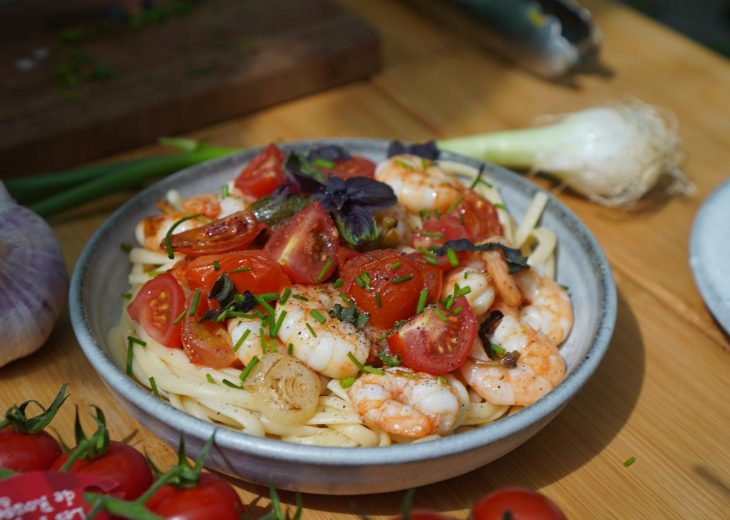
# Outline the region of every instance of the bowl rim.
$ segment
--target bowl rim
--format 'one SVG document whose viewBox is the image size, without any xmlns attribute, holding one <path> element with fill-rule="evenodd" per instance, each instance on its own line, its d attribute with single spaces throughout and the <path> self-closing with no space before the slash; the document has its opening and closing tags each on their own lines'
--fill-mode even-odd
<svg viewBox="0 0 730 520">
<path fill-rule="evenodd" d="M 100 377 L 118 394 L 150 416 L 158 418 L 177 431 L 193 436 L 202 444 L 214 434 L 216 447 L 254 454 L 259 457 L 291 463 L 325 466 L 355 466 L 360 467 L 401 464 L 448 456 L 480 448 L 509 437 L 555 415 L 580 389 L 596 370 L 609 345 L 615 325 L 617 310 L 617 294 L 610 267 L 602 248 L 583 222 L 568 208 L 546 191 L 509 170 L 449 152 L 441 152 L 441 158 L 479 167 L 483 164 L 488 172 L 532 195 L 539 191 L 546 193 L 553 208 L 580 237 L 595 266 L 604 304 L 593 343 L 573 371 L 553 390 L 544 397 L 514 414 L 479 428 L 427 442 L 376 447 L 324 447 L 299 444 L 251 435 L 201 420 L 174 407 L 166 401 L 155 397 L 115 365 L 94 337 L 83 298 L 84 287 L 89 265 L 95 252 L 108 233 L 114 229 L 128 211 L 153 191 L 172 188 L 180 181 L 209 170 L 223 168 L 233 163 L 241 163 L 245 156 L 256 153 L 264 147 L 252 147 L 231 155 L 186 168 L 149 186 L 132 197 L 103 222 L 85 246 L 75 265 L 69 289 L 69 310 L 72 326 L 80 346 Z M 285 149 L 292 147 L 311 147 L 322 144 L 338 144 L 345 147 L 369 147 L 385 151 L 390 140 L 358 138 L 292 140 L 280 144 Z"/>
</svg>

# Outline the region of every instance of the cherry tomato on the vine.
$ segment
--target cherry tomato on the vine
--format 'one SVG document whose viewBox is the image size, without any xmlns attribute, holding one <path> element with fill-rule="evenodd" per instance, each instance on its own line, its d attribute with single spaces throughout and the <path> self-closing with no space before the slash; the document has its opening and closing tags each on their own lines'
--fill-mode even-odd
<svg viewBox="0 0 730 520">
<path fill-rule="evenodd" d="M 518 487 L 505 487 L 492 492 L 480 500 L 474 507 L 472 514 L 473 520 L 502 520 L 507 517 L 516 520 L 566 520 L 565 516 L 555 503 L 544 495 L 530 489 Z"/>
<path fill-rule="evenodd" d="M 23 472 L 49 469 L 62 453 L 58 441 L 45 431 L 34 433 L 22 433 L 18 432 L 8 425 L 0 430 L 0 466 L 18 472 Z"/>
<path fill-rule="evenodd" d="M 168 272 L 157 276 L 145 283 L 127 309 L 130 317 L 141 325 L 147 334 L 160 343 L 168 347 L 176 348 L 181 346 L 180 325 L 174 322 L 185 307 L 185 294 L 183 288 L 174 276 Z"/>
<path fill-rule="evenodd" d="M 234 489 L 223 479 L 210 473 L 200 473 L 198 483 L 190 487 L 178 487 L 166 485 L 153 494 L 146 504 L 147 508 L 152 512 L 166 519 L 174 518 L 176 520 L 239 520 L 244 510 L 244 506 Z"/>
</svg>

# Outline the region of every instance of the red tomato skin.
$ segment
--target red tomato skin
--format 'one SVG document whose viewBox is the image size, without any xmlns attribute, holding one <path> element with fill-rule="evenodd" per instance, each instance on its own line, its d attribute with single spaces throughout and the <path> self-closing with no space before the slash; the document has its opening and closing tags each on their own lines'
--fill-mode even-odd
<svg viewBox="0 0 730 520">
<path fill-rule="evenodd" d="M 414 317 L 389 336 L 387 340 L 391 351 L 401 357 L 403 366 L 418 372 L 425 372 L 434 375 L 443 375 L 459 368 L 469 355 L 477 333 L 477 320 L 465 297 L 460 297 L 454 302 L 452 309 L 463 307 L 456 317 L 439 306 L 449 320 L 448 325 L 440 320 L 431 307 Z M 449 351 L 443 353 L 445 341 Z"/>
<path fill-rule="evenodd" d="M 114 496 L 127 500 L 134 500 L 143 494 L 153 483 L 153 476 L 145 458 L 142 454 L 130 446 L 119 441 L 110 441 L 106 452 L 98 458 L 93 460 L 76 460 L 68 471 L 76 473 L 82 473 L 100 476 L 115 481 L 119 485 L 111 492 Z M 51 469 L 58 472 L 69 457 L 64 453 L 56 461 Z"/>
<path fill-rule="evenodd" d="M 406 256 L 419 268 L 424 279 L 424 283 L 428 291 L 427 303 L 433 303 L 439 300 L 443 283 L 443 275 L 444 271 L 441 267 L 429 263 L 424 259 L 424 255 L 420 253 L 411 253 Z"/>
<path fill-rule="evenodd" d="M 355 301 L 358 308 L 370 314 L 369 324 L 376 328 L 388 329 L 400 320 L 407 319 L 415 313 L 420 293 L 425 286 L 424 279 L 418 266 L 406 255 L 394 250 L 375 250 L 361 255 L 349 261 L 341 270 L 341 275 L 344 280 L 342 290 Z M 364 273 L 368 274 L 370 281 L 369 287 L 361 287 L 354 278 Z M 409 276 L 410 280 L 395 285 L 391 280 Z M 380 305 L 378 305 L 376 296 L 380 292 Z M 395 269 L 390 268 L 399 262 L 401 264 Z"/>
<path fill-rule="evenodd" d="M 353 156 L 349 159 L 343 159 L 335 161 L 335 165 L 331 168 L 327 168 L 323 173 L 330 173 L 335 176 L 345 179 L 358 176 L 372 178 L 374 177 L 375 170 L 376 166 L 373 162 L 366 158 L 361 156 Z"/>
<path fill-rule="evenodd" d="M 177 488 L 170 485 L 162 486 L 146 503 L 147 508 L 154 513 L 166 519 L 183 520 L 238 520 L 244 511 L 244 507 L 238 495 L 232 487 L 220 477 L 209 473 L 201 473 L 197 486 L 189 488 Z"/>
<path fill-rule="evenodd" d="M 472 514 L 473 520 L 502 520 L 507 512 L 513 520 L 566 520 L 566 517 L 556 504 L 544 495 L 530 489 L 518 487 L 503 487 L 489 494 L 480 500 L 474 507 Z"/>
<path fill-rule="evenodd" d="M 181 344 L 181 325 L 173 323 L 185 307 L 185 294 L 183 288 L 174 276 L 169 273 L 159 275 L 145 283 L 127 309 L 129 316 L 141 325 L 147 333 L 151 337 L 163 345 L 170 348 L 179 348 Z"/>
<path fill-rule="evenodd" d="M 472 190 L 466 189 L 463 200 L 453 213 L 459 216 L 471 238 L 475 242 L 480 242 L 494 236 L 503 236 L 504 232 L 503 228 L 499 220 L 496 209 L 493 204 L 488 201 L 483 197 Z"/>
<path fill-rule="evenodd" d="M 312 284 L 324 282 L 334 273 L 338 266 L 337 261 L 337 255 L 339 244 L 339 233 L 332 218 L 319 202 L 313 202 L 273 230 L 270 238 L 263 249 L 275 260 L 294 283 L 307 284 Z M 324 271 L 329 261 L 329 267 Z"/>
<path fill-rule="evenodd" d="M 173 250 L 190 256 L 195 256 L 224 253 L 244 249 L 249 246 L 266 226 L 255 218 L 252 212 L 243 210 L 232 214 L 204 225 L 172 235 L 171 242 Z M 166 249 L 164 240 L 161 244 L 161 248 Z"/>
<path fill-rule="evenodd" d="M 282 268 L 266 253 L 260 250 L 248 250 L 218 255 L 211 255 L 199 257 L 189 263 L 186 269 L 185 278 L 191 289 L 200 289 L 208 296 L 214 284 L 222 274 L 228 274 L 237 290 L 241 293 L 248 290 L 255 294 L 271 292 L 279 292 L 284 288 L 291 285 L 291 281 Z M 214 260 L 219 263 L 220 269 L 216 271 L 213 265 Z M 232 271 L 243 268 L 249 270 L 233 273 Z"/>
<path fill-rule="evenodd" d="M 31 434 L 17 432 L 10 425 L 0 429 L 0 466 L 16 472 L 25 472 L 37 470 L 46 470 L 51 468 L 62 452 L 58 442 L 51 435 L 44 431 Z"/>
<path fill-rule="evenodd" d="M 280 148 L 273 143 L 270 143 L 246 166 L 242 170 L 234 182 L 234 186 L 240 190 L 243 194 L 251 197 L 258 198 L 271 194 L 277 187 L 287 182 L 283 167 L 285 159 L 284 154 Z"/>
<path fill-rule="evenodd" d="M 182 321 L 182 348 L 191 363 L 217 369 L 236 365 L 240 363 L 236 354 L 233 350 L 233 346 L 224 323 L 211 320 L 200 321 L 208 307 L 208 302 L 201 297 L 194 316 L 187 311 Z M 192 295 L 187 305 L 188 309 L 192 303 Z"/>
<path fill-rule="evenodd" d="M 442 246 L 448 241 L 452 240 L 465 239 L 473 241 L 473 237 L 456 216 L 449 214 L 443 214 L 438 216 L 431 216 L 423 220 L 422 228 L 414 232 L 412 240 L 413 246 L 417 248 L 426 248 Z M 446 255 L 438 257 L 438 267 L 443 271 L 448 271 L 453 268 Z M 466 251 L 456 253 L 458 261 L 464 261 L 470 253 Z M 441 237 L 427 236 L 433 233 L 441 234 Z"/>
</svg>

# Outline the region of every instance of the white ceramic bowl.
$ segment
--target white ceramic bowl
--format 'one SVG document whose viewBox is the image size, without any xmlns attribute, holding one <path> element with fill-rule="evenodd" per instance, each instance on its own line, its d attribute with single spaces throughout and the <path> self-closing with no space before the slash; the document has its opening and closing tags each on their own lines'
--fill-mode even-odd
<svg viewBox="0 0 730 520">
<path fill-rule="evenodd" d="M 420 486 L 460 475 L 493 461 L 525 442 L 553 419 L 592 375 L 607 349 L 616 318 L 616 292 L 610 269 L 601 248 L 582 222 L 560 202 L 550 197 L 542 223 L 556 231 L 558 238 L 557 279 L 569 287 L 575 314 L 575 326 L 560 351 L 567 361 L 568 375 L 556 389 L 539 401 L 513 415 L 481 428 L 430 442 L 374 448 L 329 448 L 300 445 L 252 436 L 218 426 L 214 446 L 206 466 L 251 482 L 304 492 L 334 494 L 361 494 L 392 491 Z M 70 292 L 70 310 L 73 327 L 84 352 L 103 380 L 132 414 L 144 425 L 174 447 L 181 431 L 185 434 L 190 453 L 195 455 L 213 432 L 214 425 L 191 416 L 152 395 L 113 363 L 106 340 L 108 332 L 118 321 L 122 303 L 119 295 L 128 288 L 127 277 L 130 267 L 126 255 L 120 252 L 120 242 L 134 242 L 134 226 L 141 218 L 153 214 L 155 203 L 170 189 L 178 189 L 184 197 L 195 193 L 216 191 L 260 150 L 252 149 L 233 156 L 186 169 L 149 187 L 122 206 L 101 226 L 84 249 L 74 270 Z M 496 182 L 511 213 L 520 217 L 539 188 L 509 171 L 487 164 L 487 174 Z M 353 153 L 379 161 L 385 157 L 388 142 L 383 140 L 337 139 L 326 142 L 342 145 Z M 323 141 L 307 141 L 282 145 L 285 150 L 307 150 Z M 442 157 L 479 167 L 479 162 L 446 153 Z"/>
</svg>

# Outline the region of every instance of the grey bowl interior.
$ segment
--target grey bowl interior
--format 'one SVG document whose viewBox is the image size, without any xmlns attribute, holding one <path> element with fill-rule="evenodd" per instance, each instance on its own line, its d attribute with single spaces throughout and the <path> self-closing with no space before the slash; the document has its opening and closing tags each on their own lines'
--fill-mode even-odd
<svg viewBox="0 0 730 520">
<path fill-rule="evenodd" d="M 273 439 L 259 438 L 199 420 L 154 397 L 115 366 L 108 352 L 107 333 L 117 323 L 121 310 L 120 294 L 128 289 L 127 277 L 130 267 L 126 256 L 120 252 L 119 243 L 134 241 L 134 226 L 139 219 L 155 213 L 155 202 L 171 189 L 178 189 L 184 196 L 217 190 L 257 153 L 257 148 L 232 156 L 186 169 L 146 189 L 117 210 L 99 229 L 86 246 L 74 270 L 70 292 L 70 308 L 72 323 L 82 349 L 101 377 L 126 407 L 143 424 L 171 445 L 176 446 L 180 431 L 186 435 L 190 454 L 195 454 L 216 429 L 215 445 L 207 461 L 208 466 L 248 481 L 306 492 L 337 494 L 356 494 L 382 492 L 409 488 L 457 476 L 490 462 L 520 445 L 550 421 L 591 376 L 607 349 L 616 318 L 616 292 L 609 266 L 600 247 L 582 222 L 561 203 L 550 197 L 542 222 L 557 232 L 559 249 L 557 267 L 558 281 L 569 287 L 575 313 L 574 329 L 561 349 L 568 365 L 568 375 L 561 385 L 541 400 L 513 415 L 482 428 L 430 442 L 375 448 L 325 448 L 286 443 Z M 511 172 L 486 164 L 487 173 L 499 188 L 510 212 L 519 217 L 523 215 L 538 187 Z M 388 140 L 337 139 L 326 142 L 339 144 L 356 154 L 380 161 L 385 157 Z M 306 150 L 323 141 L 305 141 L 282 145 L 285 149 Z M 451 154 L 443 154 L 444 158 L 478 166 L 478 162 Z"/>
</svg>

